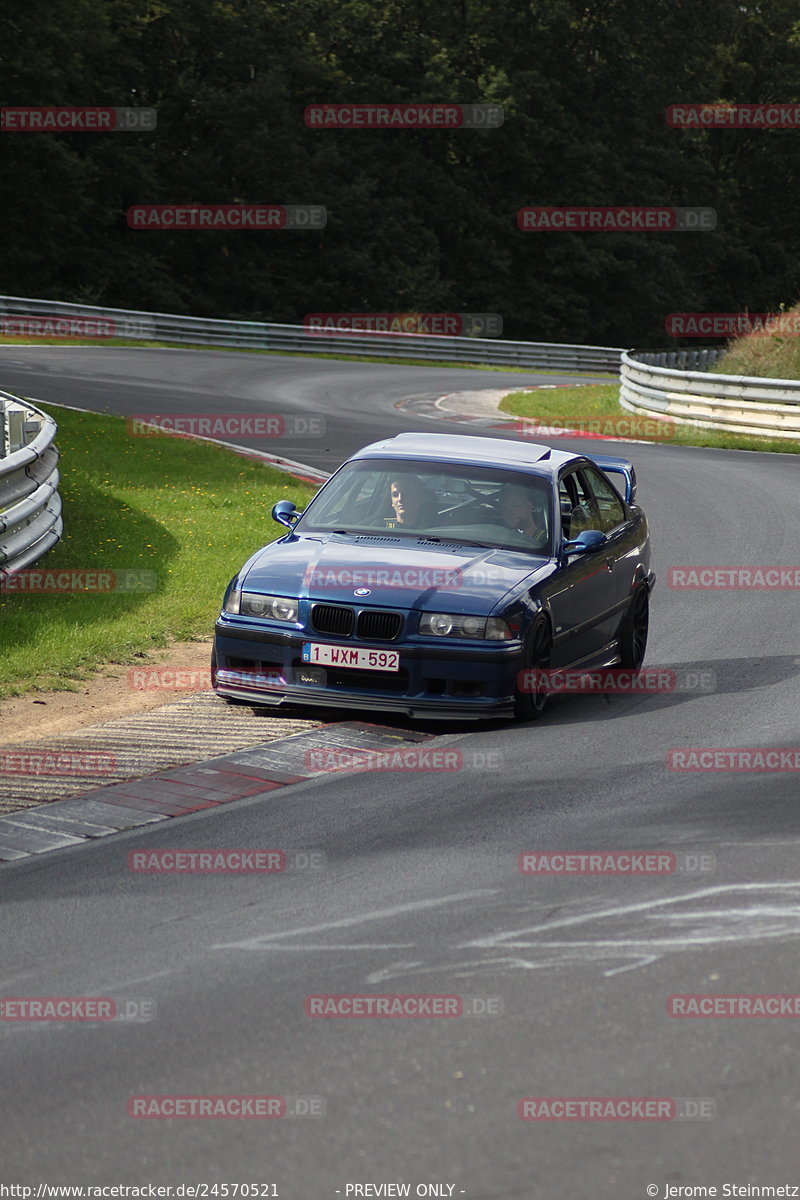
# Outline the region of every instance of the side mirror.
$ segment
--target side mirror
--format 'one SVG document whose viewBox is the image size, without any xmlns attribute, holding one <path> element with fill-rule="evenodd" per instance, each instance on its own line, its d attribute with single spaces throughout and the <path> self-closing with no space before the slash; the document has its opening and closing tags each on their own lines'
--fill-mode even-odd
<svg viewBox="0 0 800 1200">
<path fill-rule="evenodd" d="M 302 514 L 297 511 L 295 503 L 289 500 L 280 500 L 272 507 L 271 514 L 273 520 L 291 529 Z"/>
<path fill-rule="evenodd" d="M 563 550 L 567 556 L 595 551 L 604 545 L 607 540 L 606 534 L 598 530 L 587 530 L 580 533 L 576 539 L 567 541 L 563 544 Z"/>
</svg>

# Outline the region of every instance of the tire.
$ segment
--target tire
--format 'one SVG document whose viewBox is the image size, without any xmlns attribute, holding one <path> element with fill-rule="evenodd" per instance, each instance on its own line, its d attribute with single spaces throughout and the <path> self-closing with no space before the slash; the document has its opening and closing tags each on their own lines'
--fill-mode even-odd
<svg viewBox="0 0 800 1200">
<path fill-rule="evenodd" d="M 620 637 L 620 661 L 623 668 L 637 670 L 642 666 L 647 646 L 649 623 L 649 591 L 646 585 L 641 584 L 634 590 L 629 608 L 621 626 Z"/>
<path fill-rule="evenodd" d="M 552 642 L 549 623 L 545 617 L 537 616 L 526 639 L 522 656 L 521 673 L 533 670 L 545 670 L 549 668 Z M 547 693 L 544 689 L 522 690 L 517 686 L 515 701 L 515 716 L 518 721 L 530 721 L 538 719 L 544 711 L 547 700 Z"/>
</svg>

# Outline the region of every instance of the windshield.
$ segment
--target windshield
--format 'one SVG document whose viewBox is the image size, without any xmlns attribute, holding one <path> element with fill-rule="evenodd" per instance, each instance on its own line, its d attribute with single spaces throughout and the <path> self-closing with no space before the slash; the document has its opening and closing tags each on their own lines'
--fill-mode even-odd
<svg viewBox="0 0 800 1200">
<path fill-rule="evenodd" d="M 421 538 L 527 551 L 548 556 L 551 552 L 552 509 L 550 480 L 545 477 L 497 467 L 366 458 L 346 465 L 316 496 L 295 528 L 304 532 L 335 532 Z"/>
</svg>

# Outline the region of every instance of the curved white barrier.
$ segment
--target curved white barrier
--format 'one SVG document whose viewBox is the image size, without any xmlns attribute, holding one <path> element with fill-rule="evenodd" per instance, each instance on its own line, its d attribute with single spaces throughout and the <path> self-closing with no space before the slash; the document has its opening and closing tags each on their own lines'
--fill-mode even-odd
<svg viewBox="0 0 800 1200">
<path fill-rule="evenodd" d="M 58 452 L 54 444 L 57 426 L 51 418 L 27 402 L 5 393 L 0 393 L 0 587 L 6 576 L 35 562 L 61 538 L 63 530 L 59 492 Z"/>
</svg>

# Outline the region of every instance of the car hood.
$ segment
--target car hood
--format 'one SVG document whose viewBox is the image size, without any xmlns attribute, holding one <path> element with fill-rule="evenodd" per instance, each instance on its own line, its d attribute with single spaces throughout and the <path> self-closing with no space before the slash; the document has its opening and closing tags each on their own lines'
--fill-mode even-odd
<svg viewBox="0 0 800 1200">
<path fill-rule="evenodd" d="M 529 588 L 555 568 L 551 560 L 514 550 L 483 549 L 451 543 L 440 544 L 388 536 L 316 535 L 272 543 L 254 556 L 240 576 L 242 590 L 328 602 L 488 614 L 505 596 L 525 583 Z M 369 589 L 367 594 L 357 595 L 355 589 Z"/>
</svg>

